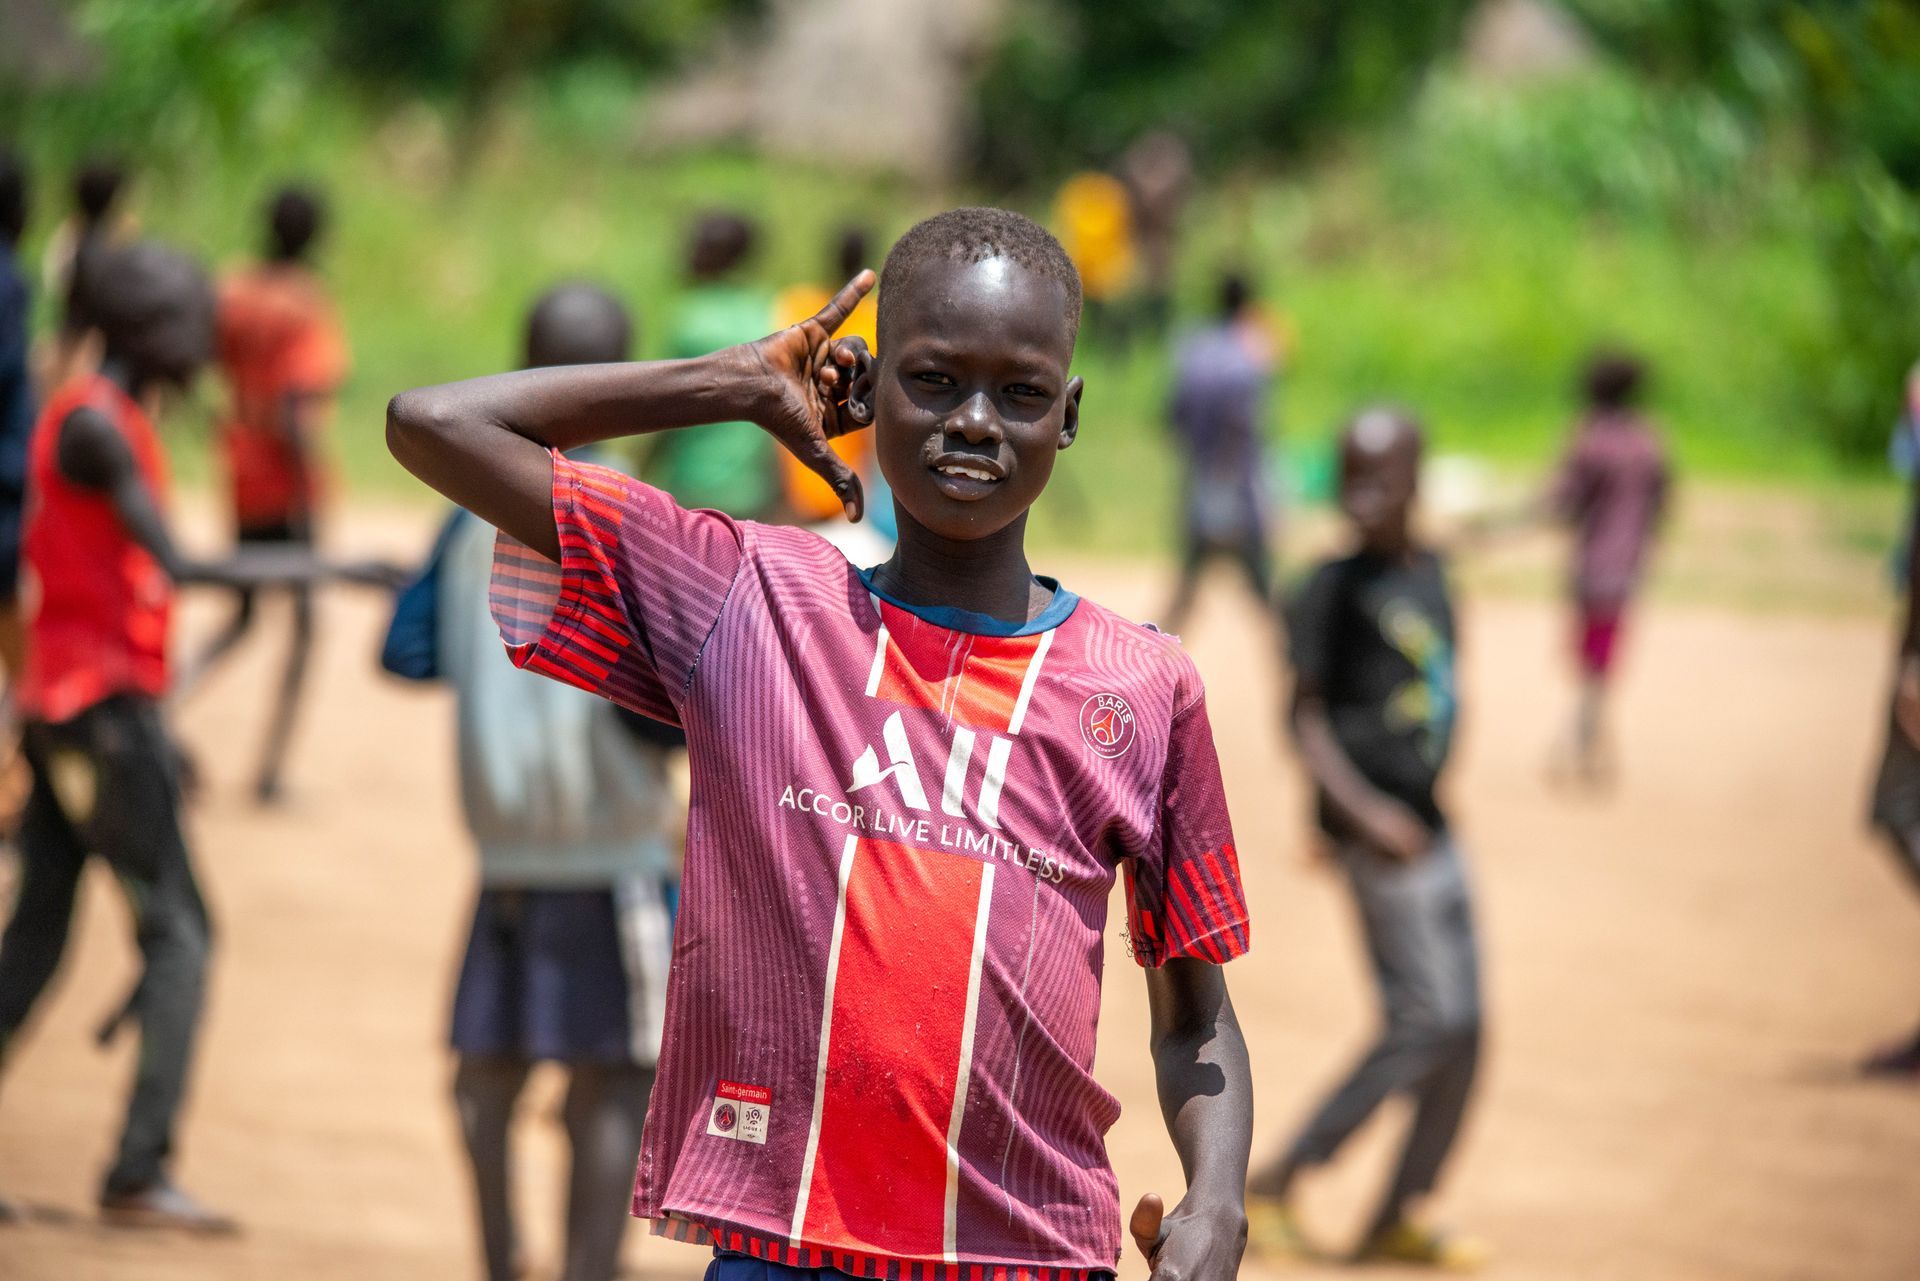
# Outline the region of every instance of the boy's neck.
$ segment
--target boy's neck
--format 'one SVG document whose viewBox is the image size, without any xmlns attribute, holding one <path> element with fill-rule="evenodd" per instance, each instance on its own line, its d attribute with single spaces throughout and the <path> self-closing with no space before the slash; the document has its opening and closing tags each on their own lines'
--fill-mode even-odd
<svg viewBox="0 0 1920 1281">
<path fill-rule="evenodd" d="M 950 540 L 929 532 L 897 504 L 898 538 L 893 555 L 874 571 L 874 584 L 889 595 L 912 605 L 952 607 L 1014 623 L 1027 623 L 1044 609 L 1052 593 L 1035 580 L 1024 552 L 1025 513 L 999 532 L 976 540 Z"/>
</svg>

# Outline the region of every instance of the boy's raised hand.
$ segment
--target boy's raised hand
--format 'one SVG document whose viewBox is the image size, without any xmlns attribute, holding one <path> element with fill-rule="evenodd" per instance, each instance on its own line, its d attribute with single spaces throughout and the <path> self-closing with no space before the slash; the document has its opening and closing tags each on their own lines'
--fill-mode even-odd
<svg viewBox="0 0 1920 1281">
<path fill-rule="evenodd" d="M 877 281 L 873 272 L 864 269 L 843 287 L 816 315 L 751 344 L 746 350 L 762 367 L 768 391 L 754 419 L 804 464 L 827 481 L 841 501 L 850 520 L 858 521 L 864 512 L 864 496 L 858 476 L 828 445 L 830 439 L 867 426 L 872 416 L 864 402 L 849 404 L 854 385 L 871 367 L 872 357 L 860 339 L 834 341 L 833 335 Z"/>
</svg>

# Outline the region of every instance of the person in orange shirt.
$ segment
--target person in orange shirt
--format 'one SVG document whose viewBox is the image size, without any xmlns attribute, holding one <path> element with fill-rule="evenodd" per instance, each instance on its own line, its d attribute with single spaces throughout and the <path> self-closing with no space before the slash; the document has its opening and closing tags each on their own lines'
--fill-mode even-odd
<svg viewBox="0 0 1920 1281">
<path fill-rule="evenodd" d="M 794 522 L 809 525 L 839 520 L 844 514 L 840 499 L 825 481 L 791 454 L 781 453 L 783 495 Z M 820 284 L 796 284 L 780 292 L 775 299 L 774 324 L 777 329 L 798 323 L 816 314 L 833 296 L 834 290 Z M 850 226 L 841 230 L 836 247 L 834 280 L 846 280 L 857 274 L 869 259 L 869 236 L 863 228 Z M 851 433 L 828 442 L 832 448 L 864 480 L 874 473 L 870 433 Z M 840 329 L 841 335 L 863 339 L 870 349 L 876 347 L 877 298 L 871 294 L 863 298 Z"/>
<path fill-rule="evenodd" d="M 325 204 L 317 193 L 297 186 L 280 190 L 268 204 L 266 261 L 233 273 L 222 285 L 219 298 L 217 356 L 229 397 L 220 437 L 228 470 L 237 540 L 240 546 L 312 547 L 325 486 L 318 440 L 349 362 L 343 331 L 310 259 L 325 224 Z M 313 607 L 308 587 L 292 587 L 293 636 L 255 783 L 255 795 L 263 804 L 277 800 L 312 643 Z M 195 685 L 249 632 L 255 617 L 256 593 L 242 592 L 232 621 L 207 646 L 182 679 L 182 694 Z"/>
</svg>

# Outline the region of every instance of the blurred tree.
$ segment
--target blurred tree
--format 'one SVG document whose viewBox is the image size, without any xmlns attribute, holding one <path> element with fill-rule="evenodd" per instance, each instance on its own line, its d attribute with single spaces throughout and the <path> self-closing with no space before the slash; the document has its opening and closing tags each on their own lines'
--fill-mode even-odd
<svg viewBox="0 0 1920 1281">
<path fill-rule="evenodd" d="M 1151 129 L 1170 126 L 1188 140 L 1203 161 L 1295 155 L 1338 128 L 1379 118 L 1405 102 L 1431 60 L 1454 47 L 1472 0 L 1438 0 L 1414 5 L 1389 0 L 1037 0 L 1011 9 L 1006 30 L 980 81 L 975 168 L 987 181 L 1011 186 L 1059 176 L 1088 160 L 1113 158 L 1134 138 Z"/>
<path fill-rule="evenodd" d="M 1831 284 L 1831 335 L 1808 358 L 1809 408 L 1821 430 L 1840 451 L 1860 459 L 1876 456 L 1900 405 L 1905 372 L 1920 355 L 1920 5 L 1911 0 L 1571 0 L 1571 5 L 1601 40 L 1661 80 L 1707 85 L 1775 135 L 1804 139 L 1817 190 L 1814 205 L 1816 231 L 1824 240 Z"/>
</svg>

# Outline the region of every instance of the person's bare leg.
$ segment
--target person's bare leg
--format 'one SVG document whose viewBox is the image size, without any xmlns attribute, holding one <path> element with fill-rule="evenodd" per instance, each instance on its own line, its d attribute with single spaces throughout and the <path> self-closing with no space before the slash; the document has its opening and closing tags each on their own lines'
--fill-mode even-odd
<svg viewBox="0 0 1920 1281">
<path fill-rule="evenodd" d="M 282 789 L 282 775 L 303 691 L 311 652 L 314 627 L 312 591 L 307 586 L 292 588 L 292 634 L 287 662 L 278 691 L 255 788 L 256 799 L 265 804 L 278 800 Z"/>
<path fill-rule="evenodd" d="M 456 1069 L 453 1092 L 470 1161 L 484 1263 L 489 1281 L 513 1281 L 522 1272 L 517 1235 L 512 1213 L 509 1138 L 515 1105 L 532 1066 L 525 1060 L 509 1056 L 463 1055 Z"/>
<path fill-rule="evenodd" d="M 621 1248 L 628 1222 L 634 1170 L 655 1070 L 628 1064 L 580 1064 L 573 1067 L 563 1113 L 572 1155 L 568 1202 L 566 1259 L 560 1281 L 612 1281 L 618 1272 Z"/>
</svg>

